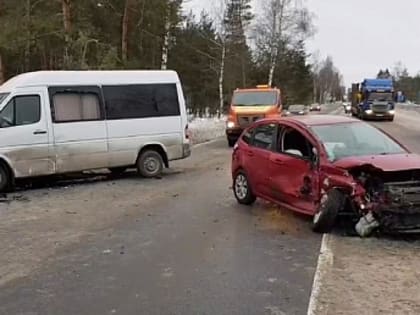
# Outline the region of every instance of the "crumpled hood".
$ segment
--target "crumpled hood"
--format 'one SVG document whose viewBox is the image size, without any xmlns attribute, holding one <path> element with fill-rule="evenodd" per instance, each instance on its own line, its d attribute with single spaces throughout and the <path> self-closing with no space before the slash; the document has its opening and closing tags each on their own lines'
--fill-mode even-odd
<svg viewBox="0 0 420 315">
<path fill-rule="evenodd" d="M 416 169 L 420 169 L 420 155 L 415 154 L 411 153 L 406 153 L 402 154 L 378 155 L 371 156 L 367 156 L 351 157 L 341 159 L 334 162 L 335 166 L 349 170 L 363 166 L 371 166 L 386 172 L 409 170 Z"/>
</svg>

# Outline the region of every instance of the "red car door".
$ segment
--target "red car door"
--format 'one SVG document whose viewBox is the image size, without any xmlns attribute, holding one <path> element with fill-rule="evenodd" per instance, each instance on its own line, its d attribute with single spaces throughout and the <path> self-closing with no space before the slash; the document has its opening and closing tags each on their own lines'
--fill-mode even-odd
<svg viewBox="0 0 420 315">
<path fill-rule="evenodd" d="M 267 123 L 265 124 L 257 125 L 254 132 L 249 145 L 244 150 L 244 168 L 248 176 L 254 191 L 258 195 L 268 196 L 269 188 L 269 159 L 273 149 L 276 125 Z"/>
<path fill-rule="evenodd" d="M 319 176 L 314 157 L 313 145 L 301 132 L 293 128 L 286 126 L 279 127 L 279 133 L 276 152 L 271 153 L 269 159 L 269 170 L 270 176 L 269 181 L 271 198 L 296 210 L 304 213 L 313 214 L 315 210 L 315 206 L 319 193 Z"/>
</svg>

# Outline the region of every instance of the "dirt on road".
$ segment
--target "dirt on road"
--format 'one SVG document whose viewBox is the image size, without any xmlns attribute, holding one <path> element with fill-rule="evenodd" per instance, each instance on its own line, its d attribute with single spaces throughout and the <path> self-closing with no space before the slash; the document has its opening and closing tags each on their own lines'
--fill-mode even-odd
<svg viewBox="0 0 420 315">
<path fill-rule="evenodd" d="M 59 251 L 73 244 L 82 243 L 86 237 L 93 236 L 97 232 L 111 227 L 123 218 L 152 215 L 148 210 L 148 205 L 161 199 L 177 197 L 177 191 L 183 189 L 192 183 L 176 175 L 185 173 L 195 174 L 202 169 L 213 167 L 216 172 L 218 157 L 222 154 L 225 158 L 226 152 L 213 151 L 209 152 L 203 149 L 197 148 L 190 159 L 173 163 L 171 167 L 161 179 L 140 179 L 134 171 L 119 178 L 113 178 L 106 174 L 89 176 L 83 180 L 60 182 L 52 182 L 46 179 L 49 188 L 44 188 L 42 183 L 39 187 L 4 196 L 0 205 L 0 286 L 4 285 L 10 281 L 31 275 L 37 269 L 53 261 Z M 230 184 L 226 182 L 226 190 Z"/>
</svg>

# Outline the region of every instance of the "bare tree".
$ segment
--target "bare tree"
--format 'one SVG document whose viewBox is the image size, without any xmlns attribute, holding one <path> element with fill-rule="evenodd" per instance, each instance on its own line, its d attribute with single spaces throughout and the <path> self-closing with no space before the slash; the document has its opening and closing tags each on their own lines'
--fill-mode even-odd
<svg viewBox="0 0 420 315">
<path fill-rule="evenodd" d="M 313 86 L 313 103 L 316 103 L 318 99 L 317 97 L 318 95 L 319 88 L 317 79 L 321 65 L 320 60 L 320 55 L 319 51 L 316 51 L 316 52 L 312 54 L 312 66 Z"/>
<path fill-rule="evenodd" d="M 264 51 L 268 52 L 270 58 L 269 63 L 268 83 L 271 87 L 272 84 L 278 57 L 285 45 L 292 45 L 298 41 L 302 41 L 313 33 L 312 21 L 312 17 L 308 10 L 302 5 L 300 1 L 294 0 L 267 0 L 262 8 L 262 15 L 256 27 L 257 46 Z"/>
<path fill-rule="evenodd" d="M 218 41 L 214 41 L 214 42 L 220 51 L 218 75 L 219 104 L 218 117 L 220 118 L 223 112 L 224 108 L 224 86 L 225 70 L 227 50 L 227 35 L 226 24 L 227 4 L 227 0 L 219 0 L 214 9 L 215 13 L 215 22 L 217 27 L 218 37 Z"/>
<path fill-rule="evenodd" d="M 182 1 L 178 0 L 168 0 L 166 9 L 165 18 L 165 31 L 162 48 L 161 63 L 161 69 L 166 71 L 168 62 L 169 52 L 169 47 L 172 35 L 171 31 L 172 31 L 175 22 L 174 19 L 174 13 L 177 13 L 180 8 Z"/>
<path fill-rule="evenodd" d="M 397 81 L 401 79 L 403 77 L 407 77 L 409 76 L 407 68 L 401 61 L 398 61 L 394 66 L 392 70 L 392 74 L 393 78 Z"/>
<path fill-rule="evenodd" d="M 338 99 L 342 98 L 343 94 L 342 89 L 342 76 L 334 65 L 333 60 L 329 55 L 321 64 L 318 73 L 314 73 L 317 81 L 318 94 L 319 100 L 318 98 L 319 103 L 325 103 L 329 99 L 333 98 Z"/>
</svg>

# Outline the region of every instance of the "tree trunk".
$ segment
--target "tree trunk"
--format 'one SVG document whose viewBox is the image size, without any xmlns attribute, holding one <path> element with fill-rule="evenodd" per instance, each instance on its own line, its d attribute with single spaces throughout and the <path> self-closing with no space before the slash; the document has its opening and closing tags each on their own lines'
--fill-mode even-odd
<svg viewBox="0 0 420 315">
<path fill-rule="evenodd" d="M 5 81 L 5 74 L 2 56 L 0 53 L 0 84 L 3 84 Z"/>
<path fill-rule="evenodd" d="M 286 2 L 286 0 L 275 0 L 275 2 L 272 2 L 273 15 L 272 26 L 272 33 L 273 31 L 271 42 L 270 65 L 268 80 L 268 85 L 272 86 L 273 82 L 274 74 L 277 62 L 279 51 L 280 45 L 282 44 L 283 30 L 283 21 L 284 13 Z"/>
<path fill-rule="evenodd" d="M 278 51 L 277 47 L 274 47 L 272 51 L 270 61 L 270 65 L 268 81 L 268 85 L 271 87 L 273 83 L 273 81 L 274 73 L 277 61 Z"/>
<path fill-rule="evenodd" d="M 121 53 L 122 61 L 125 63 L 128 59 L 129 32 L 130 14 L 132 0 L 126 0 L 125 5 L 122 23 L 122 27 L 121 48 Z"/>
<path fill-rule="evenodd" d="M 32 37 L 31 30 L 31 0 L 27 0 L 26 5 L 26 30 L 27 36 L 25 48 L 24 57 L 24 65 L 25 71 L 29 71 L 30 69 L 30 64 L 31 44 L 31 35 Z"/>
<path fill-rule="evenodd" d="M 227 43 L 223 42 L 222 47 L 221 61 L 220 65 L 219 78 L 219 109 L 218 118 L 220 118 L 223 112 L 224 106 L 224 94 L 223 90 L 224 80 L 225 62 L 226 56 L 226 44 Z"/>
<path fill-rule="evenodd" d="M 71 42 L 72 23 L 71 14 L 71 0 L 62 0 L 62 6 L 63 22 L 65 37 L 65 45 L 64 60 L 64 64 L 65 68 L 69 68 L 70 64 L 70 53 L 69 53 Z"/>
<path fill-rule="evenodd" d="M 162 48 L 161 65 L 161 69 L 166 71 L 167 67 L 168 58 L 169 50 L 169 44 L 171 33 L 170 34 L 171 28 L 171 10 L 172 4 L 169 0 L 166 14 L 165 29 L 165 34 L 163 43 Z"/>
</svg>

